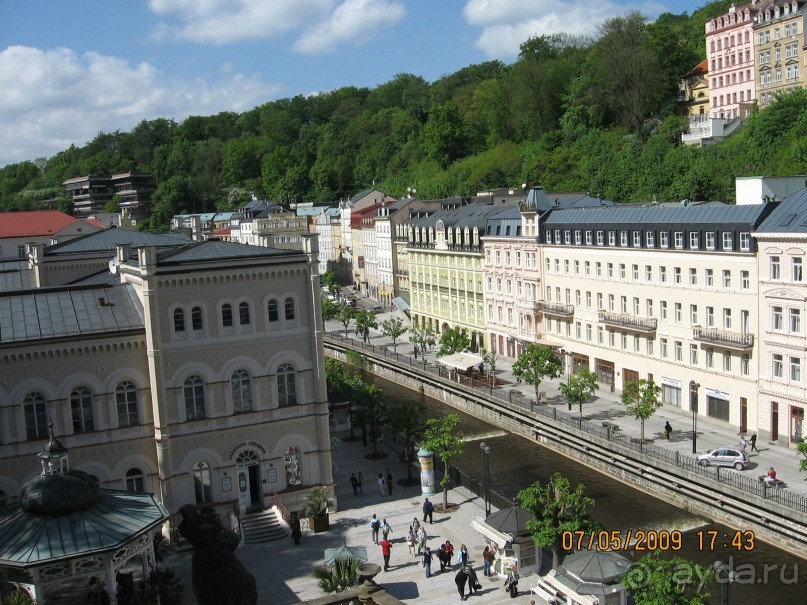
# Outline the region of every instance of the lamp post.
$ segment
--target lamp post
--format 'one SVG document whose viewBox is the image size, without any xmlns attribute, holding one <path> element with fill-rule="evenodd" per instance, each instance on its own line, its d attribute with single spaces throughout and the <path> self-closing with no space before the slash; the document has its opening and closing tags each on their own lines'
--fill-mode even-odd
<svg viewBox="0 0 807 605">
<path fill-rule="evenodd" d="M 692 441 L 692 453 L 697 454 L 697 426 L 698 404 L 698 389 L 700 388 L 700 384 L 690 380 L 689 386 L 690 390 L 690 407 L 692 411 L 693 424 Z"/>
<path fill-rule="evenodd" d="M 726 564 L 718 560 L 713 563 L 712 567 L 715 572 L 717 581 L 721 586 L 721 605 L 729 605 L 729 584 L 733 582 L 735 578 L 735 572 L 731 571 Z"/>
<path fill-rule="evenodd" d="M 486 517 L 490 516 L 491 512 L 490 503 L 490 479 L 489 456 L 491 449 L 484 441 L 479 445 L 483 452 L 484 459 L 483 460 L 483 470 L 484 494 Z"/>
</svg>

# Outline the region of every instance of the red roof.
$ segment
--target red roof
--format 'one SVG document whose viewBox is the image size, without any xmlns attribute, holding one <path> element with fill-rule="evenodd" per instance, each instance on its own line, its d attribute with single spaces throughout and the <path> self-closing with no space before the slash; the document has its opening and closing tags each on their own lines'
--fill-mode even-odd
<svg viewBox="0 0 807 605">
<path fill-rule="evenodd" d="M 45 211 L 32 211 L 0 213 L 0 238 L 4 238 L 53 235 L 64 229 L 79 219 L 77 219 L 57 210 L 49 210 Z"/>
</svg>

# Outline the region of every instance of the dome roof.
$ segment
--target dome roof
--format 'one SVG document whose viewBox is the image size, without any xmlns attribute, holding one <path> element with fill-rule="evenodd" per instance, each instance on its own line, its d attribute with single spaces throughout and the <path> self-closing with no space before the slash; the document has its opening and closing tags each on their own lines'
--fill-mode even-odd
<svg viewBox="0 0 807 605">
<path fill-rule="evenodd" d="M 63 474 L 51 475 L 40 475 L 27 482 L 22 488 L 20 496 L 20 505 L 23 511 L 36 514 L 55 515 L 82 510 L 92 506 L 98 499 L 99 493 L 91 476 L 81 471 L 71 470 Z"/>
</svg>

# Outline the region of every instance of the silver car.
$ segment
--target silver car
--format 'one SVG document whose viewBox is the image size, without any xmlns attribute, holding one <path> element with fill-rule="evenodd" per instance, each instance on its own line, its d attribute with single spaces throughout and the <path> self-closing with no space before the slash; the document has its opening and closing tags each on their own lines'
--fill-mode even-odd
<svg viewBox="0 0 807 605">
<path fill-rule="evenodd" d="M 737 470 L 743 470 L 748 463 L 748 457 L 745 452 L 731 447 L 718 447 L 706 453 L 698 455 L 697 459 L 699 464 L 706 466 L 712 465 L 717 466 L 728 466 L 733 467 Z"/>
</svg>

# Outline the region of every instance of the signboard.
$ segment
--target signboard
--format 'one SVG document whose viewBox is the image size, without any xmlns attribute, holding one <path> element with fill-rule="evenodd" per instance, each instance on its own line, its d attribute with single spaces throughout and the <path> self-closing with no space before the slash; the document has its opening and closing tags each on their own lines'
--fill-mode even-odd
<svg viewBox="0 0 807 605">
<path fill-rule="evenodd" d="M 269 483 L 273 483 L 277 482 L 277 470 L 273 467 L 271 467 L 267 469 L 267 480 Z"/>
<path fill-rule="evenodd" d="M 661 380 L 661 384 L 663 385 L 670 386 L 676 388 L 682 388 L 682 382 L 678 380 L 662 377 Z"/>
<path fill-rule="evenodd" d="M 730 394 L 714 389 L 706 388 L 704 392 L 705 392 L 706 396 L 712 398 L 726 401 L 730 401 Z"/>
<path fill-rule="evenodd" d="M 228 492 L 232 491 L 232 485 L 231 478 L 229 477 L 223 477 L 221 480 L 221 488 L 222 492 Z"/>
</svg>

